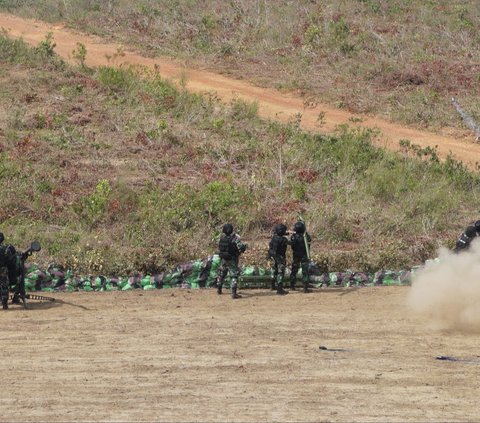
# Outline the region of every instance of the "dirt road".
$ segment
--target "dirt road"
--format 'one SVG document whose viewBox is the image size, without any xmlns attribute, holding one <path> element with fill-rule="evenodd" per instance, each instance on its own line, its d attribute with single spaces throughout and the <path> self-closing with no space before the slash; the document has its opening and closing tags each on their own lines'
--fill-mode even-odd
<svg viewBox="0 0 480 423">
<path fill-rule="evenodd" d="M 246 297 L 234 302 L 227 295 L 217 296 L 214 290 L 174 290 L 57 294 L 58 303 L 32 303 L 33 310 L 24 310 L 16 306 L 2 313 L 1 339 L 4 368 L 0 421 L 374 421 L 478 421 L 478 397 L 480 364 L 477 335 L 432 332 L 417 318 L 410 315 L 404 304 L 409 287 L 379 287 L 347 290 L 328 289 L 305 295 L 297 291 L 281 298 L 265 290 L 244 291 Z M 449 355 L 468 360 L 461 362 L 439 361 L 438 355 Z"/>
<path fill-rule="evenodd" d="M 86 65 L 95 66 L 111 64 L 120 65 L 124 63 L 143 65 L 149 67 L 159 65 L 161 75 L 174 81 L 186 79 L 188 89 L 197 92 L 215 92 L 223 101 L 228 102 L 235 97 L 258 103 L 260 116 L 286 122 L 298 113 L 302 113 L 302 125 L 304 129 L 330 133 L 334 131 L 336 126 L 343 123 L 352 124 L 351 118 L 355 120 L 354 125 L 379 129 L 382 135 L 377 142 L 382 147 L 397 150 L 399 141 L 403 139 L 407 139 L 423 147 L 430 146 L 438 146 L 439 155 L 444 158 L 451 152 L 456 159 L 464 161 L 471 169 L 476 169 L 476 163 L 480 161 L 480 145 L 473 142 L 473 137 L 468 140 L 439 135 L 393 124 L 382 120 L 364 116 L 354 116 L 347 112 L 322 104 L 309 108 L 304 106 L 304 99 L 281 93 L 275 90 L 257 87 L 245 81 L 236 80 L 200 69 L 188 69 L 182 64 L 166 57 L 146 58 L 132 51 L 126 51 L 124 56 L 116 58 L 114 62 L 107 60 L 119 51 L 119 44 L 105 43 L 102 39 L 73 31 L 60 26 L 52 26 L 42 22 L 23 19 L 5 14 L 0 14 L 0 27 L 4 28 L 13 37 L 21 37 L 29 43 L 36 45 L 43 40 L 48 32 L 53 33 L 57 53 L 69 61 L 78 42 L 83 43 L 87 50 Z M 325 112 L 325 124 L 319 129 L 317 120 L 321 112 Z"/>
</svg>

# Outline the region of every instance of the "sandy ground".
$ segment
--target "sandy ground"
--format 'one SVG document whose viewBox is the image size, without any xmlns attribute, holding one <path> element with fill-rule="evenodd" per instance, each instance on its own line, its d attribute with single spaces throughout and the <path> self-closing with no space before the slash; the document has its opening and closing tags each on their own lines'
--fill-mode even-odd
<svg viewBox="0 0 480 423">
<path fill-rule="evenodd" d="M 480 159 L 480 145 L 474 142 L 474 135 L 467 140 L 446 135 L 453 131 L 446 127 L 444 136 L 398 125 L 369 116 L 353 115 L 345 111 L 320 103 L 314 107 L 305 107 L 304 99 L 269 89 L 257 87 L 247 81 L 234 79 L 197 68 L 189 68 L 184 64 L 166 57 L 146 58 L 135 52 L 122 48 L 119 44 L 107 43 L 102 39 L 70 30 L 60 25 L 53 26 L 43 22 L 23 19 L 7 14 L 0 14 L 0 26 L 12 37 L 22 37 L 28 43 L 36 45 L 43 40 L 48 32 L 52 32 L 56 44 L 55 51 L 71 63 L 71 57 L 79 42 L 85 45 L 87 50 L 86 64 L 90 66 L 131 64 L 152 68 L 157 65 L 161 75 L 175 82 L 186 81 L 186 86 L 190 91 L 215 93 L 223 101 L 228 102 L 235 98 L 258 103 L 260 116 L 285 122 L 290 120 L 299 112 L 302 116 L 302 128 L 317 132 L 332 133 L 339 124 L 345 124 L 378 129 L 381 135 L 375 142 L 381 147 L 398 150 L 400 140 L 407 139 L 423 147 L 429 146 L 433 147 L 437 146 L 439 156 L 444 158 L 451 153 L 456 159 L 465 162 L 471 169 L 475 169 Z M 317 121 L 320 113 L 325 113 L 325 123 L 320 128 Z M 120 47 L 125 55 L 112 59 L 118 52 Z M 352 118 L 356 123 L 352 124 Z"/>
<path fill-rule="evenodd" d="M 297 291 L 281 298 L 266 290 L 243 291 L 244 298 L 234 301 L 227 295 L 217 296 L 214 290 L 170 290 L 99 293 L 55 293 L 56 303 L 32 301 L 30 311 L 14 306 L 6 312 L 0 310 L 2 321 L 1 339 L 4 370 L 0 416 L 1 421 L 267 421 L 479 421 L 478 404 L 480 363 L 477 334 L 432 331 L 406 308 L 409 287 L 378 287 L 354 289 L 324 289 L 305 295 Z M 455 362 L 436 360 L 441 354 L 467 360 Z"/>
</svg>

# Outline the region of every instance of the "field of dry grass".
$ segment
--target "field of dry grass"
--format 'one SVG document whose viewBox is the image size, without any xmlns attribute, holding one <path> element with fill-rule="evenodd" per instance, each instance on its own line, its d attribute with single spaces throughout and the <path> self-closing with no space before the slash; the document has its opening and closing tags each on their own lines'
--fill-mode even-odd
<svg viewBox="0 0 480 423">
<path fill-rule="evenodd" d="M 153 273 L 187 260 L 207 256 L 216 250 L 215 241 L 223 222 L 232 220 L 252 247 L 244 261 L 263 264 L 271 228 L 279 221 L 294 222 L 297 211 L 303 211 L 314 239 L 314 259 L 328 263 L 331 270 L 371 270 L 409 266 L 433 256 L 438 245 L 451 243 L 466 223 L 476 214 L 474 199 L 478 196 L 477 176 L 452 159 L 440 163 L 433 149 L 415 149 L 405 144 L 401 156 L 372 146 L 373 131 L 343 127 L 332 136 L 304 134 L 295 118 L 285 124 L 258 119 L 256 105 L 235 98 L 224 107 L 214 95 L 199 96 L 174 87 L 155 72 L 105 66 L 93 69 L 66 65 L 55 53 L 54 39 L 46 38 L 35 48 L 2 37 L 0 47 L 3 68 L 0 98 L 4 112 L 0 117 L 2 150 L 1 163 L 4 183 L 2 228 L 8 241 L 20 246 L 37 237 L 45 247 L 39 258 L 43 264 L 53 261 L 83 272 L 130 273 L 136 271 Z"/>
<path fill-rule="evenodd" d="M 72 27 L 113 39 L 132 46 L 151 56 L 163 54 L 192 60 L 193 64 L 267 86 L 304 94 L 306 104 L 325 102 L 356 113 L 371 113 L 400 123 L 435 129 L 455 127 L 465 132 L 466 127 L 449 102 L 454 95 L 477 120 L 480 112 L 477 100 L 480 87 L 480 72 L 478 50 L 479 35 L 475 25 L 480 13 L 476 0 L 443 0 L 434 2 L 393 0 L 388 2 L 373 0 L 279 1 L 251 0 L 233 1 L 213 0 L 190 1 L 114 0 L 106 1 L 2 0 L 0 8 L 20 15 L 56 22 L 65 22 Z"/>
</svg>

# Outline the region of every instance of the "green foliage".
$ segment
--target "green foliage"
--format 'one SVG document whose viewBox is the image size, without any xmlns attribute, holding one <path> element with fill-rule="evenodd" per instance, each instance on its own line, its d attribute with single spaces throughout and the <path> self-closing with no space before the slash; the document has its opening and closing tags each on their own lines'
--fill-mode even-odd
<svg viewBox="0 0 480 423">
<path fill-rule="evenodd" d="M 149 188 L 141 195 L 139 220 L 143 222 L 142 227 L 157 231 L 160 227 L 173 228 L 177 233 L 196 227 L 200 224 L 213 228 L 224 221 L 234 221 L 243 228 L 251 218 L 243 212 L 252 204 L 247 190 L 241 186 L 219 181 L 215 181 L 207 184 L 198 190 L 190 185 L 180 184 L 175 185 L 173 189 L 168 192 L 159 192 L 155 189 Z M 162 204 L 162 208 L 154 208 L 153 204 Z"/>
<path fill-rule="evenodd" d="M 248 102 L 241 99 L 237 98 L 232 100 L 230 104 L 231 108 L 231 117 L 235 120 L 251 120 L 257 117 L 258 111 L 258 103 L 254 102 Z"/>
<path fill-rule="evenodd" d="M 306 42 L 310 44 L 314 44 L 318 42 L 320 39 L 322 34 L 322 30 L 321 29 L 318 25 L 314 24 L 310 24 L 306 30 L 304 35 L 305 37 Z"/>
<path fill-rule="evenodd" d="M 202 23 L 205 28 L 210 30 L 215 28 L 216 26 L 216 21 L 215 17 L 209 14 L 207 14 L 202 17 Z"/>
<path fill-rule="evenodd" d="M 26 63 L 33 64 L 34 60 L 34 54 L 28 45 L 24 41 L 20 39 L 12 40 L 8 38 L 4 35 L 0 34 L 0 61 L 7 61 L 11 63 Z"/>
<path fill-rule="evenodd" d="M 52 57 L 54 54 L 54 48 L 56 47 L 56 43 L 53 40 L 53 34 L 54 33 L 50 32 L 46 35 L 45 40 L 44 40 L 39 43 L 36 49 L 37 53 L 41 56 L 46 57 Z"/>
<path fill-rule="evenodd" d="M 84 44 L 82 43 L 77 42 L 76 49 L 74 49 L 72 53 L 72 57 L 77 61 L 82 68 L 85 68 L 85 63 L 87 52 L 87 50 Z"/>
<path fill-rule="evenodd" d="M 127 93 L 137 86 L 138 80 L 134 71 L 132 67 L 122 68 L 116 68 L 107 66 L 103 66 L 98 68 L 97 73 L 97 77 L 100 82 L 112 92 L 119 93 Z"/>
<path fill-rule="evenodd" d="M 103 216 L 107 208 L 108 200 L 111 193 L 112 189 L 108 180 L 104 179 L 98 182 L 93 193 L 83 198 L 83 199 L 79 204 L 74 206 L 74 209 L 77 214 L 81 216 L 88 225 L 93 225 Z"/>
<path fill-rule="evenodd" d="M 0 57 L 6 87 L 10 77 L 15 81 L 16 99 L 12 106 L 10 90 L 0 96 L 0 105 L 6 110 L 0 166 L 3 206 L 0 212 L 1 225 L 19 240 L 45 234 L 44 260 L 53 259 L 85 269 L 129 270 L 152 269 L 211 254 L 215 247 L 215 237 L 224 222 L 232 221 L 247 241 L 268 237 L 273 226 L 280 221 L 293 222 L 299 209 L 303 211 L 314 240 L 312 251 L 328 261 L 331 270 L 361 269 L 410 265 L 433 255 L 438 244 L 451 242 L 465 223 L 477 213 L 476 205 L 480 199 L 479 176 L 451 157 L 441 161 L 435 148 L 422 148 L 403 139 L 400 155 L 384 151 L 372 145 L 377 132 L 341 126 L 332 136 L 302 133 L 300 113 L 286 124 L 265 122 L 257 118 L 257 106 L 237 99 L 224 108 L 214 95 L 192 95 L 160 78 L 158 72 L 135 68 L 101 68 L 94 75 L 80 68 L 62 70 L 41 59 L 37 50 L 24 49 L 25 45 L 0 38 Z M 338 36 L 352 42 L 356 31 L 340 27 Z M 56 94 L 64 97 L 52 105 L 42 103 L 37 99 Z M 17 80 L 18 63 L 23 63 L 27 70 Z M 278 182 L 279 172 L 285 181 L 280 190 Z M 108 183 L 112 175 L 123 182 Z M 218 21 L 214 32 L 221 30 L 222 21 Z M 107 246 L 115 244 L 115 255 Z M 75 247 L 66 252 L 65 245 Z"/>
<path fill-rule="evenodd" d="M 8 159 L 8 158 L 4 153 L 0 153 L 0 180 L 9 180 L 20 175 L 20 170 L 17 164 Z"/>
</svg>

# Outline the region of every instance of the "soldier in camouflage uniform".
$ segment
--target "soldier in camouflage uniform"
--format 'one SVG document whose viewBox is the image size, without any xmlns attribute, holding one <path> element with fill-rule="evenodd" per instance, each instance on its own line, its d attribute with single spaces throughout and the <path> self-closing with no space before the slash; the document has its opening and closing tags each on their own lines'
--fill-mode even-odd
<svg viewBox="0 0 480 423">
<path fill-rule="evenodd" d="M 14 246 L 0 245 L 0 295 L 3 309 L 8 309 L 9 290 L 9 286 L 17 283 L 16 253 Z M 1 234 L 0 238 L 3 242 L 3 234 Z"/>
<path fill-rule="evenodd" d="M 302 268 L 303 290 L 304 293 L 310 292 L 308 287 L 309 281 L 309 273 L 308 269 L 310 260 L 308 252 L 310 247 L 311 237 L 306 231 L 305 224 L 300 221 L 294 224 L 294 232 L 290 240 L 293 253 L 293 258 L 290 279 L 290 289 L 295 291 L 296 277 L 299 269 Z"/>
<path fill-rule="evenodd" d="M 230 277 L 232 299 L 242 298 L 237 292 L 238 279 L 240 275 L 239 262 L 239 258 L 242 253 L 246 251 L 247 245 L 241 242 L 239 235 L 235 233 L 232 225 L 228 223 L 223 226 L 223 234 L 219 241 L 219 255 L 221 259 L 221 263 L 219 268 L 217 280 L 217 293 L 222 295 L 222 288 L 225 278 L 229 273 Z"/>
<path fill-rule="evenodd" d="M 463 250 L 468 250 L 472 241 L 475 237 L 479 236 L 480 232 L 480 219 L 474 223 L 474 226 L 468 226 L 457 241 L 455 246 L 453 250 L 456 254 Z"/>
<path fill-rule="evenodd" d="M 280 224 L 275 227 L 274 234 L 269 244 L 269 250 L 268 254 L 269 258 L 273 259 L 272 272 L 272 290 L 276 290 L 276 295 L 284 295 L 289 293 L 283 289 L 283 282 L 285 274 L 286 262 L 286 254 L 287 246 L 292 243 L 284 236 L 289 233 L 286 226 L 282 224 Z"/>
</svg>

